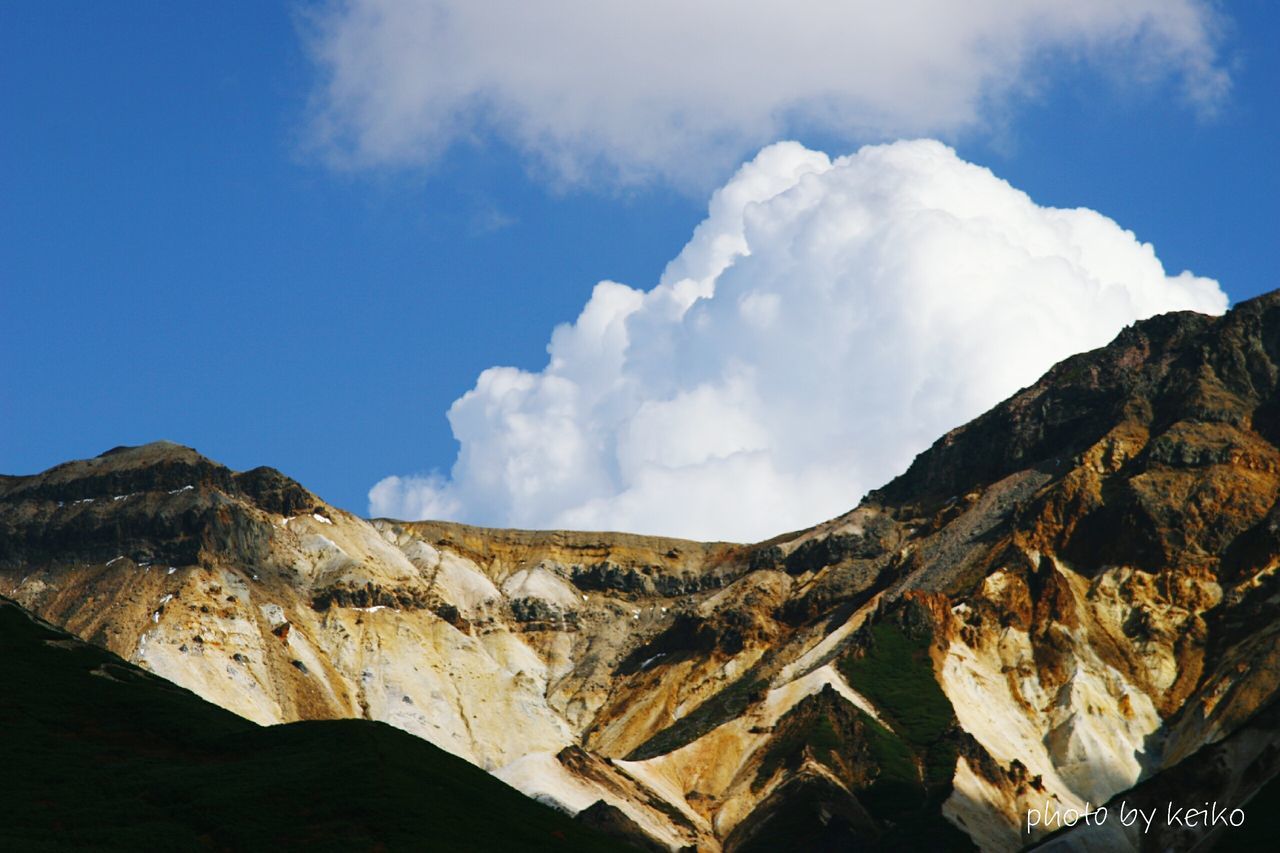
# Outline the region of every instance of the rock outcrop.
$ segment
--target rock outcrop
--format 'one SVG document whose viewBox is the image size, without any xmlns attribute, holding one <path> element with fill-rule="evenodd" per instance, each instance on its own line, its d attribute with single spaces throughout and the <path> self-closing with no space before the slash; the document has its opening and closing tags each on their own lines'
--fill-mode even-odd
<svg viewBox="0 0 1280 853">
<path fill-rule="evenodd" d="M 120 450 L 33 476 L 0 479 L 0 591 L 41 615 L 233 711 L 260 722 L 348 717 L 382 720 L 445 747 L 538 799 L 672 849 L 776 849 L 783 839 L 814 850 L 845 847 L 1014 850 L 1039 841 L 1052 829 L 1026 826 L 1028 808 L 1095 806 L 1229 746 L 1232 767 L 1252 768 L 1247 783 L 1228 773 L 1215 790 L 1238 802 L 1263 789 L 1276 767 L 1265 721 L 1280 688 L 1280 390 L 1280 293 L 1243 303 L 1221 319 L 1183 312 L 1128 327 L 1110 346 L 1071 358 L 985 415 L 943 437 L 904 473 L 845 515 L 808 530 L 750 546 L 611 534 L 490 530 L 436 522 L 366 521 L 332 507 L 270 468 L 238 474 L 172 444 Z M 1088 849 L 1084 834 L 1065 833 L 1049 843 Z M 1138 847 L 1144 839 L 1116 836 L 1107 842 Z"/>
</svg>

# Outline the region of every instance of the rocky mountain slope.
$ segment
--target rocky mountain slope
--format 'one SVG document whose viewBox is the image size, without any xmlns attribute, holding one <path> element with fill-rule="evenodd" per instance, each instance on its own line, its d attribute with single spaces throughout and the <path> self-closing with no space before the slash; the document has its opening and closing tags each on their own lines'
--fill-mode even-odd
<svg viewBox="0 0 1280 853">
<path fill-rule="evenodd" d="M 356 720 L 296 723 L 264 729 L 27 614 L 12 601 L 0 597 L 0 799 L 0 846 L 7 850 L 332 850 L 421 849 L 424 828 L 442 849 L 596 851 L 618 849 L 612 840 L 528 799 L 465 762 L 385 724 Z"/>
<path fill-rule="evenodd" d="M 1223 318 L 1170 314 L 1128 328 L 1108 347 L 1069 359 L 992 411 L 942 438 L 903 474 L 845 516 L 750 547 L 611 534 L 482 530 L 453 524 L 367 521 L 335 509 L 271 468 L 235 473 L 174 444 L 122 449 L 35 475 L 0 479 L 0 590 L 39 614 L 222 706 L 259 722 L 351 717 L 380 720 L 429 740 L 540 799 L 640 831 L 661 846 L 721 850 L 868 847 L 1020 849 L 1051 830 L 1026 827 L 1027 808 L 1081 808 L 1211 759 L 1205 750 L 1262 721 L 1280 686 L 1280 590 L 1280 293 L 1241 304 Z M 1222 783 L 1222 794 L 1241 801 L 1272 776 L 1267 737 L 1238 737 L 1229 767 L 1254 768 L 1249 784 Z M 1072 832 L 1050 843 L 1088 845 Z M 1110 840 L 1138 847 L 1151 837 Z"/>
</svg>

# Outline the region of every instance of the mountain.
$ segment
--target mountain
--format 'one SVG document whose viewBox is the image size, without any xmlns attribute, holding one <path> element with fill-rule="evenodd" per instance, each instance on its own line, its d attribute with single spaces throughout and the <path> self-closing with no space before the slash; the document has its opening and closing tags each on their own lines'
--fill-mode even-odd
<svg viewBox="0 0 1280 853">
<path fill-rule="evenodd" d="M 356 717 L 382 721 L 433 742 L 541 801 L 672 849 L 1017 849 L 1044 839 L 1055 827 L 1027 826 L 1028 809 L 1093 807 L 1117 796 L 1228 800 L 1233 808 L 1255 795 L 1265 802 L 1275 770 L 1270 718 L 1280 680 L 1280 503 L 1280 292 L 1242 303 L 1221 318 L 1178 312 L 1127 327 L 1108 347 L 1076 356 L 920 455 L 906 472 L 836 520 L 749 546 L 613 534 L 487 530 L 454 524 L 361 519 L 334 508 L 272 468 L 236 473 L 175 444 L 120 449 L 31 476 L 0 479 L 0 591 L 52 622 L 257 723 Z M 1121 849 L 1156 844 L 1156 835 L 1109 835 L 1104 844 L 1077 830 L 1047 840 L 1073 849 Z"/>
<path fill-rule="evenodd" d="M 425 835 L 446 849 L 580 851 L 619 849 L 615 843 L 528 799 L 473 766 L 389 725 L 359 720 L 305 722 L 262 728 L 32 616 L 9 599 L 0 598 L 0 720 L 0 767 L 0 837 L 6 850 L 331 850 L 420 849 Z"/>
</svg>

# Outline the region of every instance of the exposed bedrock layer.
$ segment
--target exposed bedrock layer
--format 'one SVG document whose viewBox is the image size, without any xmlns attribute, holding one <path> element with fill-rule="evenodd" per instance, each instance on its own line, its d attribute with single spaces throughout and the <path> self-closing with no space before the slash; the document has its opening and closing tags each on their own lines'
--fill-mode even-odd
<svg viewBox="0 0 1280 853">
<path fill-rule="evenodd" d="M 1235 801 L 1261 790 L 1275 770 L 1267 720 L 1280 684 L 1280 589 L 1280 296 L 1272 293 L 1215 318 L 1187 313 L 1161 316 L 1126 329 L 1110 346 L 1069 359 L 989 413 L 943 437 L 902 475 L 838 519 L 752 546 L 616 534 L 491 530 L 447 523 L 364 520 L 334 508 L 271 468 L 237 474 L 176 444 L 123 448 L 34 476 L 0 478 L 0 590 L 39 615 L 257 722 L 346 717 L 378 719 L 420 736 L 601 827 L 671 848 L 775 849 L 780 838 L 820 847 L 1020 849 L 1047 831 L 1025 826 L 1028 807 L 1080 808 L 1175 778 Z M 1051 843 L 1088 847 L 1082 834 L 1067 833 Z M 1106 842 L 1137 847 L 1144 839 L 1117 835 Z"/>
</svg>

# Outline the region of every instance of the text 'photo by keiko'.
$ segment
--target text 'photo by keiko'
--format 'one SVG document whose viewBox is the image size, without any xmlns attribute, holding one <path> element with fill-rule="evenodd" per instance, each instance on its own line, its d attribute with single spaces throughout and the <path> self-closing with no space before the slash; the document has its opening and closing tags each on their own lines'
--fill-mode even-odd
<svg viewBox="0 0 1280 853">
<path fill-rule="evenodd" d="M 1028 808 L 1026 815 L 1026 830 L 1029 834 L 1036 827 L 1052 829 L 1069 828 L 1077 825 L 1100 826 L 1114 819 L 1125 827 L 1138 827 L 1145 834 L 1157 826 L 1196 828 L 1224 826 L 1239 827 L 1244 825 L 1245 814 L 1242 808 L 1226 809 L 1213 802 L 1184 806 L 1171 802 L 1147 808 L 1131 806 L 1124 800 L 1112 809 L 1102 805 L 1095 809 L 1087 801 L 1083 809 L 1061 808 L 1058 802 L 1050 800 L 1041 808 Z"/>
</svg>

